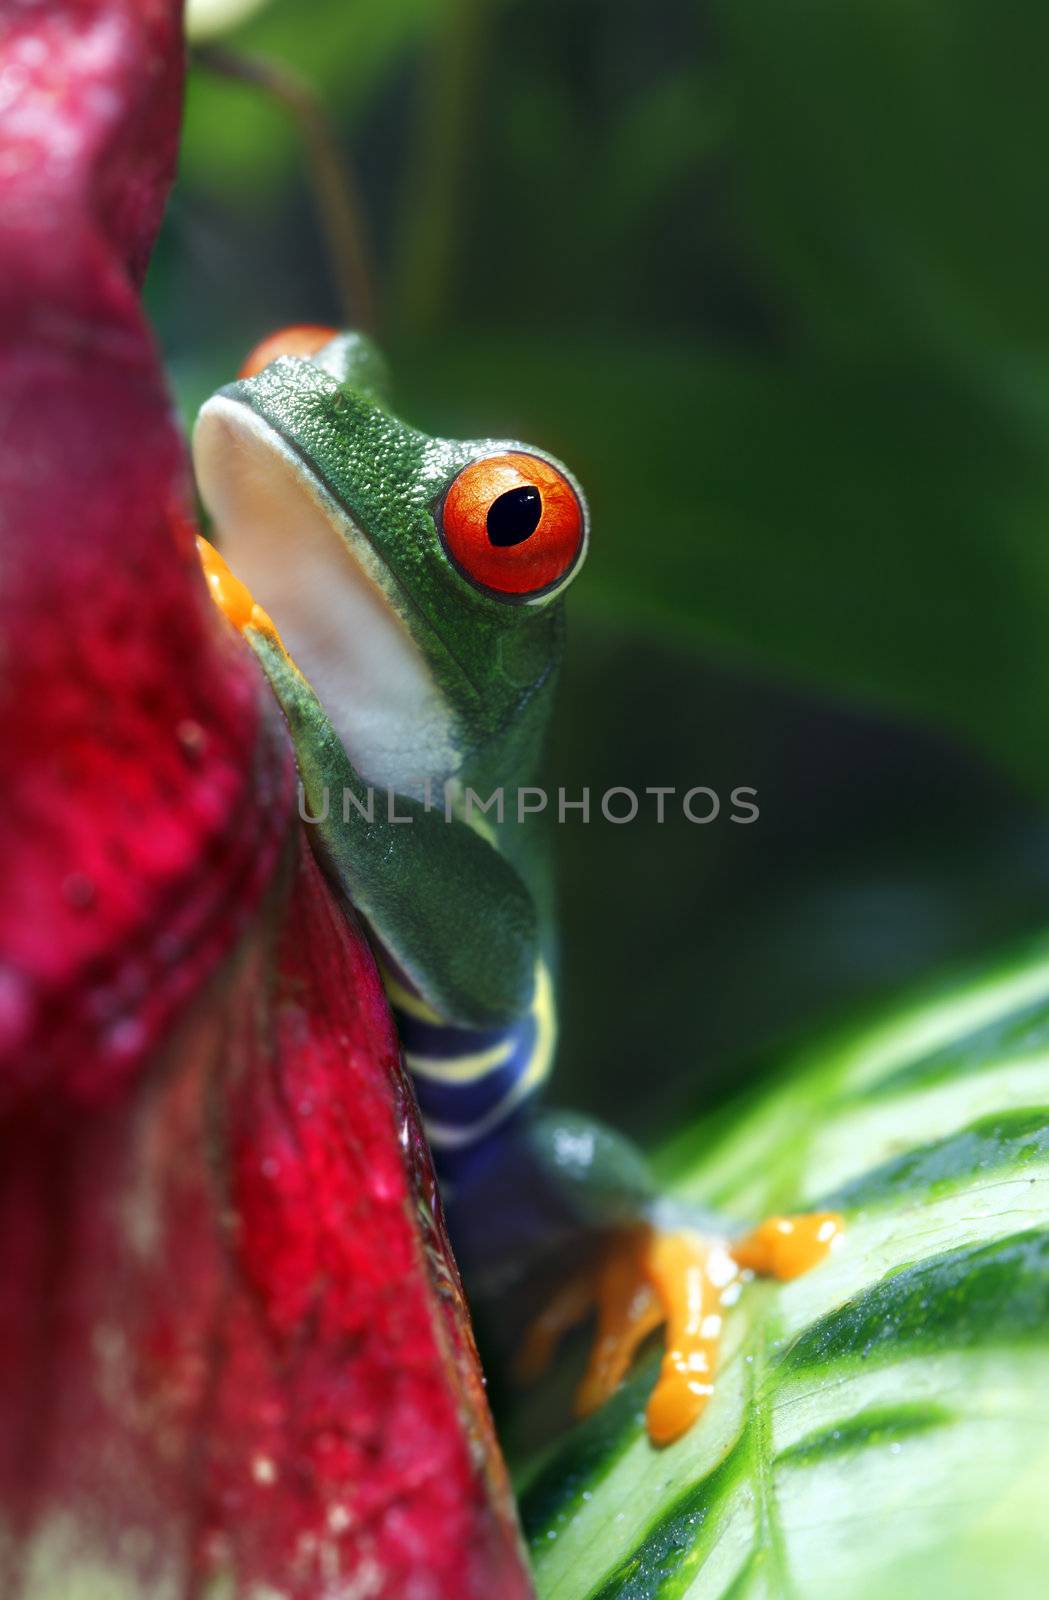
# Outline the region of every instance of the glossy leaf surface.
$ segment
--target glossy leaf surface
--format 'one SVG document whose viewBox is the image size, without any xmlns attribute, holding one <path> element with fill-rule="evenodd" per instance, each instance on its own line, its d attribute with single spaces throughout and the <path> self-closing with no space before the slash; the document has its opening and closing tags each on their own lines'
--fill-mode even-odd
<svg viewBox="0 0 1049 1600">
<path fill-rule="evenodd" d="M 848 1219 L 844 1246 L 825 1266 L 787 1286 L 751 1285 L 728 1319 L 722 1370 L 710 1409 L 691 1435 L 661 1453 L 649 1446 L 640 1418 L 654 1369 L 638 1371 L 605 1412 L 577 1430 L 533 1478 L 522 1499 L 542 1596 L 550 1600 L 656 1600 L 952 1594 L 1041 1594 L 1049 1545 L 1040 1503 L 1047 1463 L 1044 1394 L 1049 1368 L 1049 964 L 1044 946 L 1020 961 L 920 1001 L 816 1048 L 697 1157 L 701 1135 L 684 1135 L 665 1154 L 664 1175 L 676 1192 L 740 1218 L 803 1208 L 840 1208 Z"/>
</svg>

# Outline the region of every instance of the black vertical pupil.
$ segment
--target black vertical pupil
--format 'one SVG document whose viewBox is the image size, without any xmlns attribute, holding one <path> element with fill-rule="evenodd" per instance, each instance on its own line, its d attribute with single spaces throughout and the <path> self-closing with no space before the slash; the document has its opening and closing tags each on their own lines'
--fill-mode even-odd
<svg viewBox="0 0 1049 1600">
<path fill-rule="evenodd" d="M 487 534 L 491 544 L 500 547 L 509 547 L 525 541 L 535 532 L 542 514 L 542 499 L 539 491 L 533 484 L 510 489 L 494 500 L 488 511 L 486 522 Z"/>
</svg>

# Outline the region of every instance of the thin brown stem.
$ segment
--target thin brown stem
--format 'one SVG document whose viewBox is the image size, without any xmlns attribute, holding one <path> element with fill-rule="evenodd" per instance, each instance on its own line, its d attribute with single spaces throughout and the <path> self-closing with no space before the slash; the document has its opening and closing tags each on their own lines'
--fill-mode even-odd
<svg viewBox="0 0 1049 1600">
<path fill-rule="evenodd" d="M 413 333 L 431 333 L 447 316 L 457 264 L 465 172 L 477 134 L 477 93 L 483 74 L 488 38 L 489 0 L 450 0 L 443 10 L 441 28 L 435 33 L 426 67 L 412 155 L 403 191 L 393 296 L 397 326 Z"/>
<path fill-rule="evenodd" d="M 215 73 L 253 85 L 278 102 L 294 119 L 307 154 L 311 181 L 333 273 L 347 325 L 369 332 L 375 328 L 377 305 L 366 227 L 357 182 L 349 159 L 339 141 L 335 127 L 323 103 L 313 86 L 282 64 L 215 45 L 201 45 L 193 50 L 193 62 Z"/>
</svg>

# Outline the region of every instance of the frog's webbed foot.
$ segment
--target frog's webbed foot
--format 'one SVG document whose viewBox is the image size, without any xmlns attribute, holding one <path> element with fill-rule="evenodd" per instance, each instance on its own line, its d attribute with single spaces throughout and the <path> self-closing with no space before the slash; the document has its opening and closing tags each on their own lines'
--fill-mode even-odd
<svg viewBox="0 0 1049 1600">
<path fill-rule="evenodd" d="M 525 1382 L 538 1377 L 551 1359 L 562 1336 L 595 1309 L 596 1327 L 588 1367 L 576 1395 L 576 1412 L 584 1416 L 602 1405 L 618 1387 L 644 1339 L 665 1324 L 665 1348 L 659 1375 L 646 1408 L 646 1424 L 653 1444 L 668 1444 L 688 1430 L 701 1414 L 713 1391 L 724 1310 L 738 1296 L 744 1275 L 760 1274 L 788 1280 L 820 1264 L 841 1232 L 841 1219 L 830 1212 L 772 1217 L 738 1241 L 687 1230 L 665 1231 L 645 1224 L 611 1234 L 593 1269 L 568 1282 L 530 1326 L 519 1354 L 518 1373 Z"/>
<path fill-rule="evenodd" d="M 588 1366 L 576 1394 L 575 1409 L 581 1417 L 599 1408 L 617 1390 L 642 1342 L 660 1326 L 666 1324 L 665 1351 L 658 1380 L 647 1405 L 646 1424 L 654 1444 L 668 1443 L 692 1426 L 712 1392 L 724 1295 L 739 1273 L 724 1244 L 687 1232 L 668 1233 L 643 1225 L 612 1234 L 591 1272 L 570 1281 L 539 1316 L 528 1331 L 519 1360 L 519 1374 L 526 1379 L 538 1376 L 550 1359 L 562 1334 L 595 1310 L 596 1326 Z"/>
</svg>

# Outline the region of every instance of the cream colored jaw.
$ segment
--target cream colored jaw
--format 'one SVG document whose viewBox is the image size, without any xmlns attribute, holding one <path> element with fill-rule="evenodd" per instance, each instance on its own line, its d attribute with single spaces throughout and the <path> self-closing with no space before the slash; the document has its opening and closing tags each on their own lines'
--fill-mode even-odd
<svg viewBox="0 0 1049 1600">
<path fill-rule="evenodd" d="M 440 783 L 456 769 L 457 758 L 448 706 L 436 687 L 425 658 L 394 605 L 387 572 L 366 538 L 274 429 L 242 403 L 218 395 L 202 408 L 194 435 L 194 458 L 200 494 L 215 524 L 217 541 L 230 567 L 272 617 L 291 656 L 314 688 L 353 764 L 369 784 L 418 795 L 425 777 Z"/>
</svg>

